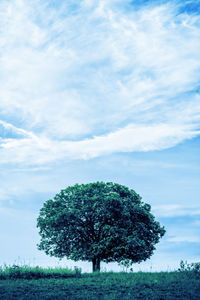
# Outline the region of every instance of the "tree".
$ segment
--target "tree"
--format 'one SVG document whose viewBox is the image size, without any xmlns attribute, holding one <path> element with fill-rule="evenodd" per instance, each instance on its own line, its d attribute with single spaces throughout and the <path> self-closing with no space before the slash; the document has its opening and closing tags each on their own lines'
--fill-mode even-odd
<svg viewBox="0 0 200 300">
<path fill-rule="evenodd" d="M 113 183 L 95 182 L 97 183 L 79 184 L 65 188 L 51 200 L 46 201 L 41 209 L 37 222 L 41 239 L 38 249 L 44 250 L 46 254 L 60 258 L 65 257 L 69 259 L 76 260 L 91 261 L 93 265 L 93 271 L 100 271 L 100 261 L 109 262 L 115 262 L 132 265 L 135 262 L 140 262 L 149 258 L 155 249 L 155 245 L 164 234 L 165 230 L 150 212 L 151 208 L 149 204 L 142 203 L 140 196 L 133 190 L 119 184 Z"/>
</svg>

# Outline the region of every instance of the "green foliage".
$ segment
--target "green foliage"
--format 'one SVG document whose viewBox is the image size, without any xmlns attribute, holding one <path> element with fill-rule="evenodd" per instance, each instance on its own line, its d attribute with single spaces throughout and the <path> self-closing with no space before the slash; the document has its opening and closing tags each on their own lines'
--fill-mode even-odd
<svg viewBox="0 0 200 300">
<path fill-rule="evenodd" d="M 35 267 L 31 267 L 26 265 L 22 266 L 15 265 L 11 266 L 8 266 L 0 267 L 0 279 L 29 279 L 50 278 L 63 278 L 76 277 L 80 277 L 81 275 L 81 269 L 76 267 L 73 270 L 65 268 L 42 268 L 37 266 Z"/>
<path fill-rule="evenodd" d="M 181 260 L 179 269 L 177 270 L 180 272 L 188 272 L 191 276 L 195 275 L 196 277 L 200 278 L 200 262 L 192 263 L 187 263 L 187 261 L 183 262 L 185 261 Z"/>
<path fill-rule="evenodd" d="M 63 190 L 52 199 L 45 202 L 41 210 L 37 221 L 37 225 L 40 229 L 41 241 L 37 248 L 44 250 L 47 254 L 61 258 L 65 257 L 76 261 L 80 260 L 93 261 L 93 271 L 100 269 L 100 261 L 111 262 L 116 262 L 127 265 L 145 260 L 150 257 L 155 249 L 155 245 L 164 234 L 165 230 L 155 219 L 150 210 L 150 205 L 143 203 L 140 196 L 133 190 L 121 185 L 113 183 L 98 182 L 71 186 Z"/>
<path fill-rule="evenodd" d="M 12 300 L 16 299 L 25 300 L 31 300 L 40 299 L 45 300 L 49 299 L 54 300 L 58 299 L 63 300 L 69 299 L 70 300 L 94 300 L 98 299 L 113 300 L 139 300 L 171 300 L 175 299 L 186 300 L 199 300 L 200 282 L 198 278 L 188 278 L 187 272 L 171 272 L 149 273 L 137 272 L 139 273 L 123 273 L 113 273 L 83 274 L 78 278 L 68 277 L 70 278 L 55 279 L 51 278 L 47 279 L 29 280 L 20 279 L 14 280 L 0 280 L 0 299 L 7 299 Z"/>
</svg>

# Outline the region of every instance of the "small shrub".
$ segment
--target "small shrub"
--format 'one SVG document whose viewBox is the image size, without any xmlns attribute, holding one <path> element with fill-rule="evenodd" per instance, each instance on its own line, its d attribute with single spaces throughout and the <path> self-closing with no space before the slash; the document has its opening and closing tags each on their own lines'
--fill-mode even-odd
<svg viewBox="0 0 200 300">
<path fill-rule="evenodd" d="M 181 260 L 179 269 L 177 270 L 180 272 L 187 272 L 191 275 L 195 275 L 196 277 L 200 277 L 200 262 L 192 263 L 187 263 L 187 261 L 183 262 L 185 261 Z"/>
<path fill-rule="evenodd" d="M 18 279 L 16 278 L 21 278 L 22 273 L 20 267 L 18 265 L 14 265 L 8 269 L 9 273 L 7 274 L 9 274 L 9 278 L 14 279 L 14 278 Z"/>
<path fill-rule="evenodd" d="M 82 272 L 81 268 L 79 268 L 76 266 L 75 265 L 74 269 L 76 276 L 76 277 L 80 277 L 81 276 L 81 272 Z"/>
</svg>

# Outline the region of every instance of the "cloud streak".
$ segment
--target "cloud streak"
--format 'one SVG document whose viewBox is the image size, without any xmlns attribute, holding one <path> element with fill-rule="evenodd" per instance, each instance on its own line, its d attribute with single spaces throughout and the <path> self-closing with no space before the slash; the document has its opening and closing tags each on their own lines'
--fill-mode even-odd
<svg viewBox="0 0 200 300">
<path fill-rule="evenodd" d="M 200 216 L 200 207 L 199 205 L 193 206 L 195 205 L 190 206 L 186 205 L 171 204 L 168 204 L 164 205 L 156 205 L 153 207 L 152 208 L 153 212 L 160 217 L 164 217 L 168 218 L 172 217 L 191 216 Z"/>
<path fill-rule="evenodd" d="M 200 17 L 184 11 L 178 14 L 179 2 L 166 1 L 163 5 L 141 5 L 136 7 L 125 2 L 111 0 L 98 2 L 92 1 L 64 2 L 54 7 L 51 2 L 16 0 L 14 1 L 2 1 L 0 5 L 0 30 L 1 44 L 0 57 L 1 71 L 0 82 L 1 86 L 0 97 L 0 162 L 11 162 L 41 164 L 66 158 L 87 159 L 116 152 L 147 151 L 165 149 L 176 145 L 186 139 L 190 139 L 199 135 L 200 119 L 199 89 L 200 67 L 200 39 Z"/>
<path fill-rule="evenodd" d="M 169 125 L 163 124 L 158 125 L 145 127 L 146 126 L 133 126 L 131 125 L 117 131 L 104 136 L 97 136 L 93 138 L 80 141 L 58 141 L 47 139 L 44 135 L 39 138 L 33 134 L 25 132 L 29 136 L 28 138 L 18 139 L 14 138 L 0 139 L 1 143 L 1 155 L 0 162 L 14 162 L 21 163 L 25 161 L 30 164 L 39 163 L 45 163 L 60 159 L 70 158 L 77 159 L 88 159 L 117 152 L 147 151 L 158 150 L 162 150 L 173 146 L 186 139 L 192 138 L 199 134 L 200 131 L 195 131 L 191 128 L 178 126 L 174 124 Z M 24 132 L 24 130 L 16 129 L 17 132 Z"/>
</svg>

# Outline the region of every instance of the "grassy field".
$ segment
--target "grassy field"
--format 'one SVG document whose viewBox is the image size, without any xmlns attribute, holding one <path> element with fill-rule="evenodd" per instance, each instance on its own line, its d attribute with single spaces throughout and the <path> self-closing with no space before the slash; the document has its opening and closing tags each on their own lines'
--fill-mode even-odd
<svg viewBox="0 0 200 300">
<path fill-rule="evenodd" d="M 80 270 L 48 269 L 21 267 L 16 267 L 8 268 L 0 269 L 0 299 L 18 299 L 22 300 L 31 299 L 51 300 L 82 299 L 94 300 L 101 299 L 125 299 L 161 300 L 176 299 L 186 300 L 193 299 L 200 299 L 200 278 L 192 272 L 170 272 L 148 273 L 139 272 L 135 273 L 125 273 L 127 272 L 118 273 L 81 274 Z"/>
</svg>

